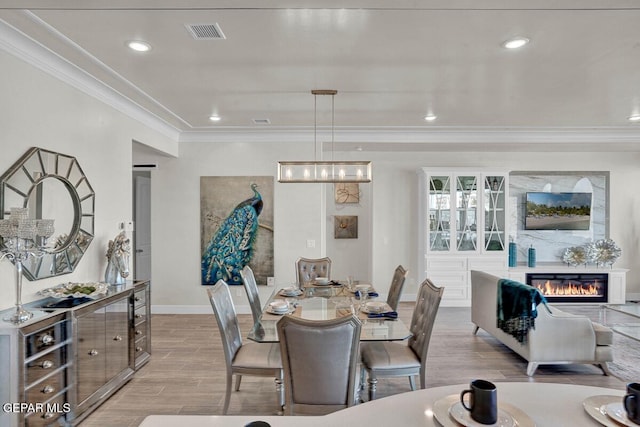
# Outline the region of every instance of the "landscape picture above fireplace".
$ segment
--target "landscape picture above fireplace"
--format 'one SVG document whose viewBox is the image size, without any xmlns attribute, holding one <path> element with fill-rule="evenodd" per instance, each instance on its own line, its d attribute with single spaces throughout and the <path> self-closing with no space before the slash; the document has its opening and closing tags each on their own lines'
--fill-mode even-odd
<svg viewBox="0 0 640 427">
<path fill-rule="evenodd" d="M 542 192 L 526 192 L 525 230 L 589 230 L 590 226 L 590 221 L 592 193 L 566 192 L 560 193 Z"/>
</svg>

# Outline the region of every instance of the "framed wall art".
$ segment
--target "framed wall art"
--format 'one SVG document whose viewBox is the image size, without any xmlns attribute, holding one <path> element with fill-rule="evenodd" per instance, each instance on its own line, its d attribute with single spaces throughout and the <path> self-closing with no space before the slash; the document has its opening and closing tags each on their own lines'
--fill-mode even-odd
<svg viewBox="0 0 640 427">
<path fill-rule="evenodd" d="M 273 177 L 251 176 L 204 176 L 200 178 L 201 260 L 201 285 L 213 285 L 220 279 L 224 280 L 230 285 L 242 285 L 240 270 L 246 265 L 250 266 L 259 285 L 266 284 L 267 277 L 272 277 L 274 269 L 273 256 Z"/>
<path fill-rule="evenodd" d="M 334 218 L 334 239 L 354 239 L 358 238 L 358 216 L 339 216 L 335 215 Z"/>
<path fill-rule="evenodd" d="M 359 203 L 360 199 L 360 191 L 358 183 L 338 183 L 334 185 L 335 201 L 336 204 L 346 204 Z"/>
</svg>

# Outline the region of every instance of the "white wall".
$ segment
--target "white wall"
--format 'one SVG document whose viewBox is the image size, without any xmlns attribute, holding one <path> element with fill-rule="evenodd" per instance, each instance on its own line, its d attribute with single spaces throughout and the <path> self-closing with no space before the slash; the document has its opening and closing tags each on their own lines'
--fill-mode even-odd
<svg viewBox="0 0 640 427">
<path fill-rule="evenodd" d="M 418 232 L 418 169 L 425 166 L 477 167 L 481 165 L 495 169 L 516 170 L 570 170 L 569 165 L 575 165 L 575 170 L 611 170 L 611 236 L 624 251 L 616 267 L 632 269 L 628 277 L 628 292 L 640 292 L 640 281 L 636 279 L 640 266 L 635 261 L 639 255 L 637 246 L 640 230 L 631 213 L 640 203 L 630 182 L 640 182 L 640 172 L 637 168 L 639 153 L 425 153 L 384 152 L 380 153 L 360 153 L 356 157 L 373 160 L 374 183 L 364 185 L 365 197 L 370 197 L 370 202 L 349 211 L 370 221 L 371 234 L 367 237 L 368 230 L 360 230 L 369 246 L 371 257 L 361 251 L 350 251 L 342 248 L 343 242 L 332 242 L 331 216 L 336 210 L 331 205 L 331 185 L 323 191 L 322 184 L 275 184 L 274 210 L 275 214 L 275 275 L 277 284 L 291 283 L 295 280 L 293 264 L 298 256 L 323 256 L 322 246 L 327 248 L 326 254 L 333 257 L 335 278 L 354 268 L 369 272 L 367 278 L 385 295 L 394 269 L 399 263 L 410 269 L 404 295 L 413 299 L 420 281 L 417 262 Z M 181 143 L 179 159 L 158 159 L 159 168 L 152 172 L 153 275 L 154 294 L 152 299 L 157 311 L 209 312 L 199 276 L 199 175 L 275 175 L 277 160 L 312 158 L 307 144 L 287 143 L 263 143 L 211 142 L 207 143 Z M 234 297 L 241 311 L 246 311 L 244 292 L 240 287 Z M 325 242 L 314 249 L 305 248 L 307 239 Z M 271 288 L 262 288 L 262 299 L 271 293 Z"/>
<path fill-rule="evenodd" d="M 0 139 L 0 172 L 4 172 L 31 147 L 36 146 L 74 156 L 80 164 L 95 192 L 95 238 L 74 273 L 32 282 L 23 280 L 23 302 L 27 302 L 38 298 L 36 291 L 67 281 L 94 281 L 103 279 L 106 262 L 105 254 L 108 241 L 118 233 L 117 222 L 131 219 L 132 206 L 131 177 L 131 153 L 132 139 L 166 147 L 176 143 L 130 119 L 117 111 L 8 54 L 0 51 L 0 67 L 2 74 L 0 81 L 0 128 L 2 132 Z M 11 307 L 15 302 L 14 279 L 14 266 L 6 260 L 0 263 L 0 309 Z"/>
</svg>

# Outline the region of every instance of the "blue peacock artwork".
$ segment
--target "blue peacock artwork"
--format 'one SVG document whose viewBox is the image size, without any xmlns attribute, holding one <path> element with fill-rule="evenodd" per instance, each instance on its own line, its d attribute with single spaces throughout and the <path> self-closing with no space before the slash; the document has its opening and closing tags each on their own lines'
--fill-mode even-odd
<svg viewBox="0 0 640 427">
<path fill-rule="evenodd" d="M 239 273 L 249 262 L 253 256 L 254 246 L 259 224 L 258 219 L 263 207 L 263 200 L 257 189 L 256 183 L 250 185 L 254 196 L 238 204 L 222 223 L 211 239 L 203 253 L 201 263 L 202 285 L 212 285 L 221 279 L 230 285 L 238 285 L 243 284 Z"/>
</svg>

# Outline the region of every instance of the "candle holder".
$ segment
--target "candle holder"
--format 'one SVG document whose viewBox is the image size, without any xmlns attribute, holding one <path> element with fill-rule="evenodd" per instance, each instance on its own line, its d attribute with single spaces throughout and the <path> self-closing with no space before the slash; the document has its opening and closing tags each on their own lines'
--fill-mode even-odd
<svg viewBox="0 0 640 427">
<path fill-rule="evenodd" d="M 12 315 L 2 320 L 16 324 L 25 322 L 33 317 L 33 313 L 24 309 L 21 300 L 23 272 L 23 264 L 32 257 L 40 257 L 46 253 L 47 239 L 54 234 L 54 220 L 48 219 L 29 219 L 28 208 L 10 208 L 10 218 L 0 220 L 0 238 L 2 238 L 2 246 L 0 246 L 0 261 L 6 258 L 13 262 L 15 266 L 15 279 L 16 297 L 15 310 Z"/>
</svg>

